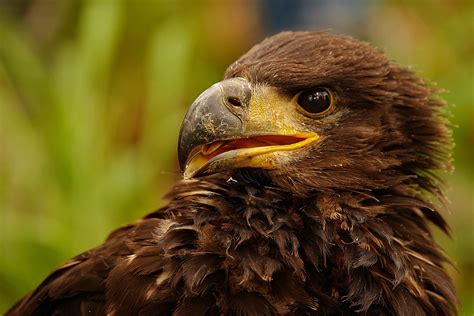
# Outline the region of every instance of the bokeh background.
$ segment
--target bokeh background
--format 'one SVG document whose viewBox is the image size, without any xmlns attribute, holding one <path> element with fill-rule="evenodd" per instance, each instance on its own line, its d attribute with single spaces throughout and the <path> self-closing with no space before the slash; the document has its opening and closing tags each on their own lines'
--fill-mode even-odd
<svg viewBox="0 0 474 316">
<path fill-rule="evenodd" d="M 36 285 L 56 266 L 74 255 L 100 243 L 113 228 L 138 218 L 163 204 L 162 196 L 180 175 L 176 157 L 176 147 L 179 125 L 187 107 L 200 92 L 220 79 L 227 65 L 261 39 L 282 30 L 330 30 L 364 39 L 385 50 L 392 59 L 404 64 L 445 89 L 442 95 L 452 106 L 454 129 L 456 171 L 448 177 L 451 212 L 445 214 L 452 227 L 452 240 L 435 231 L 439 241 L 455 263 L 456 269 L 450 268 L 462 300 L 462 315 L 474 315 L 474 168 L 474 114 L 473 110 L 474 2 L 457 0 L 420 1 L 416 0 L 371 1 L 331 0 L 190 1 L 104 0 L 0 0 L 0 313 Z"/>
</svg>

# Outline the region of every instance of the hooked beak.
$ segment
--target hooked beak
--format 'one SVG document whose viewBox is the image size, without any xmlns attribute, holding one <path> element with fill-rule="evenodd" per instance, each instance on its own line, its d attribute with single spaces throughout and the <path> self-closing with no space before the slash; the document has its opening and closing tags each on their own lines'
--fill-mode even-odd
<svg viewBox="0 0 474 316">
<path fill-rule="evenodd" d="M 178 152 L 179 162 L 185 178 L 195 177 L 238 168 L 251 168 L 276 169 L 279 154 L 304 147 L 318 139 L 319 135 L 310 131 L 301 130 L 287 118 L 291 115 L 291 110 L 287 100 L 281 95 L 269 89 L 253 88 L 249 82 L 242 78 L 231 78 L 215 84 L 201 94 L 193 103 L 187 113 L 182 124 L 179 137 Z"/>
</svg>

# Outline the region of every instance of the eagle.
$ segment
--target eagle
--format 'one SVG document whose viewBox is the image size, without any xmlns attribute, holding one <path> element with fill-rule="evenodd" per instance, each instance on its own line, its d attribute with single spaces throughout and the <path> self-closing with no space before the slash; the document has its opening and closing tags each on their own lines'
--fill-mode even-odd
<svg viewBox="0 0 474 316">
<path fill-rule="evenodd" d="M 350 37 L 320 32 L 283 32 L 263 40 L 228 67 L 222 80 L 204 91 L 191 105 L 182 123 L 178 144 L 179 164 L 183 175 L 167 195 L 168 204 L 139 220 L 113 231 L 102 245 L 78 255 L 53 271 L 36 289 L 11 307 L 6 315 L 237 315 L 456 315 L 458 302 L 453 283 L 445 268 L 451 263 L 432 237 L 431 227 L 436 226 L 449 235 L 449 227 L 440 213 L 446 204 L 441 175 L 451 169 L 452 138 L 446 103 L 438 96 L 437 91 L 410 70 L 389 60 L 380 49 Z"/>
</svg>

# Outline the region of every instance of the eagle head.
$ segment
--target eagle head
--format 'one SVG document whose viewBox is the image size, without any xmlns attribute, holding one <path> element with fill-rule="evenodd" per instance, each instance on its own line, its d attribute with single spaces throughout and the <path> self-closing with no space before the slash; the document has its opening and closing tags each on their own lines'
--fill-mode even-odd
<svg viewBox="0 0 474 316">
<path fill-rule="evenodd" d="M 185 116 L 179 138 L 179 162 L 186 178 L 245 168 L 265 169 L 274 182 L 298 194 L 307 195 L 314 191 L 375 190 L 397 187 L 436 192 L 437 183 L 432 171 L 449 169 L 451 160 L 449 155 L 451 140 L 444 113 L 444 101 L 433 96 L 433 90 L 406 68 L 397 65 L 385 57 L 382 51 L 350 37 L 314 32 L 284 32 L 269 38 L 251 49 L 228 68 L 223 81 L 216 83 L 198 97 Z"/>
</svg>

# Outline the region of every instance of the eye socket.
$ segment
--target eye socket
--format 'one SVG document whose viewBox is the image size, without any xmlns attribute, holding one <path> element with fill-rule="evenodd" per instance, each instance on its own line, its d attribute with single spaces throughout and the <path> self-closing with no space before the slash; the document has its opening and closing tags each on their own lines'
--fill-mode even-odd
<svg viewBox="0 0 474 316">
<path fill-rule="evenodd" d="M 296 98 L 297 103 L 304 112 L 309 114 L 316 115 L 320 115 L 327 112 L 328 110 L 332 108 L 334 102 L 332 93 L 328 90 L 324 88 L 314 88 L 306 90 L 299 93 Z"/>
</svg>

